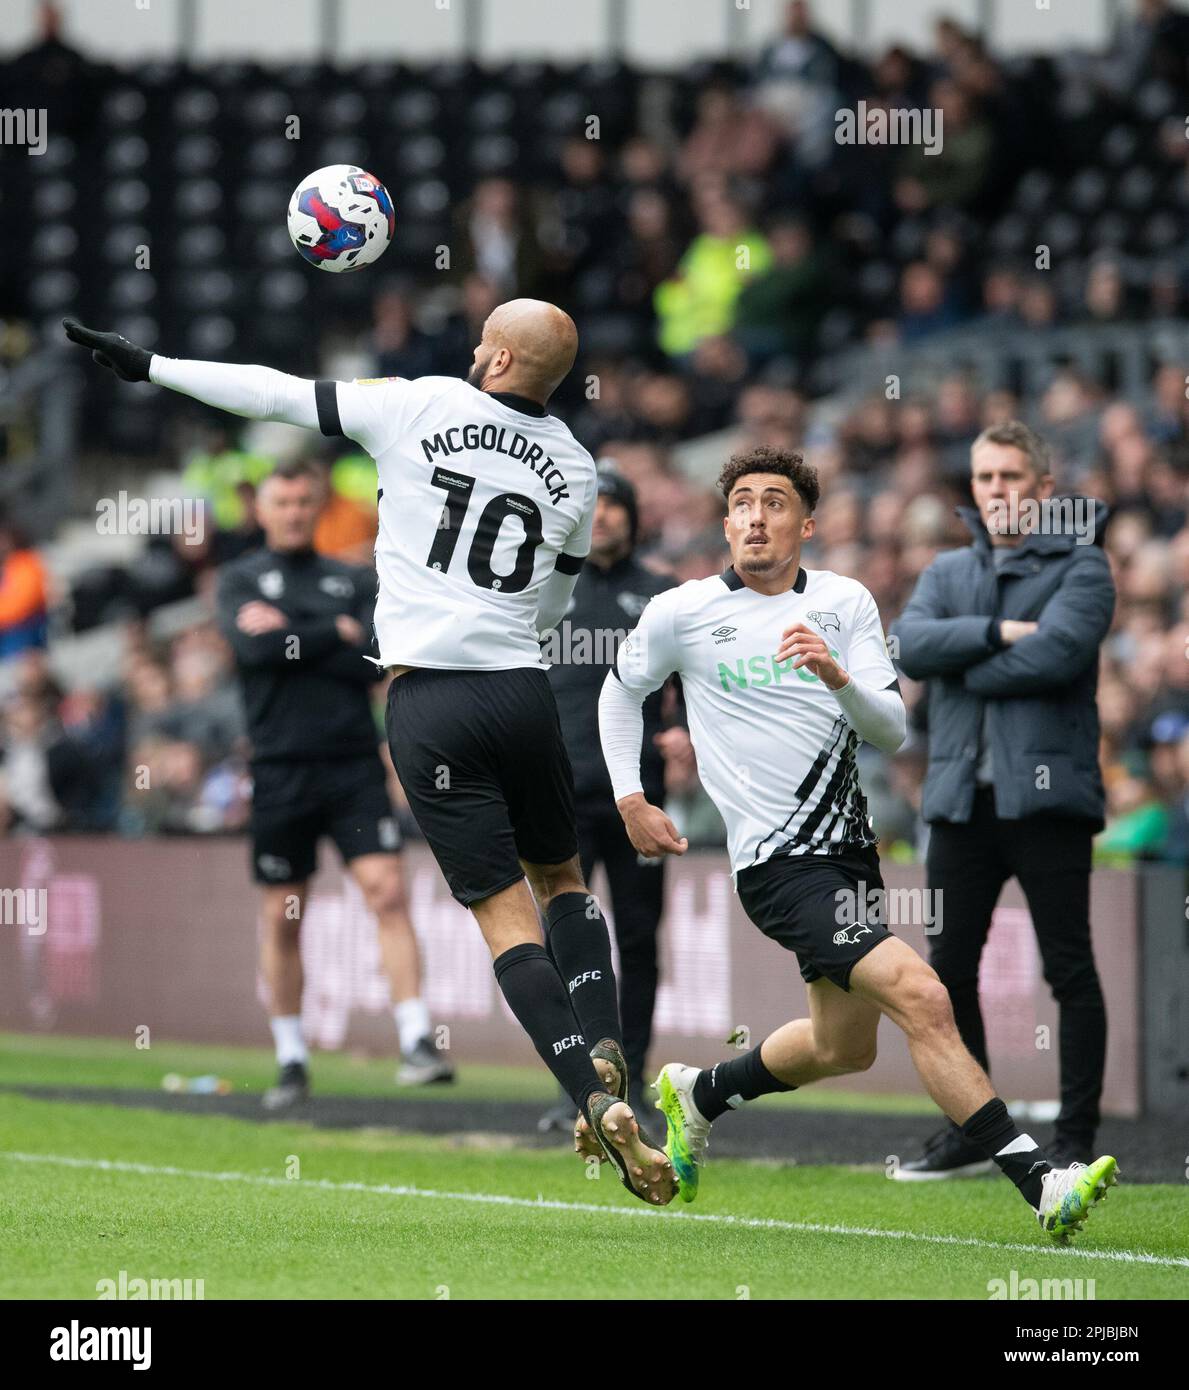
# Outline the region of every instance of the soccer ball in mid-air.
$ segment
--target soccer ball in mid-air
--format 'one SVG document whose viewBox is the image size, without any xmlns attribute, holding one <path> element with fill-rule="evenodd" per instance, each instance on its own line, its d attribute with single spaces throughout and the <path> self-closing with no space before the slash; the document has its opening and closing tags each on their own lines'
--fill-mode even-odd
<svg viewBox="0 0 1189 1390">
<path fill-rule="evenodd" d="M 391 242 L 395 228 L 394 206 L 387 190 L 379 180 L 358 166 L 332 165 L 316 170 L 301 181 L 290 199 L 287 218 L 290 238 L 302 257 L 318 268 L 334 272 L 353 271 L 376 261 Z"/>
</svg>

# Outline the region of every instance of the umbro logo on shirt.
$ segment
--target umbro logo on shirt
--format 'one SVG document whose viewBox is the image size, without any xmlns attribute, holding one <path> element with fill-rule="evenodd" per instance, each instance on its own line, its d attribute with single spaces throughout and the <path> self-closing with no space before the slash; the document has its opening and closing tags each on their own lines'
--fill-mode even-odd
<svg viewBox="0 0 1189 1390">
<path fill-rule="evenodd" d="M 720 645 L 726 642 L 734 640 L 734 635 L 738 630 L 730 626 L 723 626 L 714 630 L 711 635 L 715 640 L 715 645 Z"/>
</svg>

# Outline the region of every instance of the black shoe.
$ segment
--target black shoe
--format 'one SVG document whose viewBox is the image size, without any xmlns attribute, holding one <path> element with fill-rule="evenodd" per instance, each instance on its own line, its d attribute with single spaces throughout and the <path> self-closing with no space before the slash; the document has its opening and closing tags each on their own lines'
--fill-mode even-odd
<svg viewBox="0 0 1189 1390">
<path fill-rule="evenodd" d="M 411 1051 L 402 1053 L 402 1059 L 396 1075 L 397 1084 L 408 1086 L 452 1083 L 455 1079 L 454 1069 L 441 1050 L 435 1049 L 428 1037 L 421 1040 Z"/>
<path fill-rule="evenodd" d="M 1095 1156 L 1093 1135 L 1084 1140 L 1074 1136 L 1057 1135 L 1045 1153 L 1046 1158 L 1053 1168 L 1067 1168 L 1076 1162 L 1088 1166 Z"/>
<path fill-rule="evenodd" d="M 654 1087 L 641 1078 L 631 1082 L 629 1086 L 628 1103 L 641 1127 L 657 1118 L 655 1113 L 657 1093 Z"/>
<path fill-rule="evenodd" d="M 263 1107 L 270 1111 L 278 1111 L 290 1108 L 306 1101 L 309 1096 L 309 1077 L 306 1065 L 297 1061 L 281 1066 L 276 1084 L 267 1091 L 263 1098 Z"/>
<path fill-rule="evenodd" d="M 923 1156 L 899 1165 L 891 1175 L 894 1179 L 904 1181 L 924 1181 L 977 1176 L 994 1171 L 995 1164 L 978 1149 L 967 1142 L 958 1129 L 949 1125 L 926 1140 Z"/>
<path fill-rule="evenodd" d="M 572 1137 L 578 1115 L 578 1111 L 571 1098 L 559 1090 L 559 1099 L 538 1119 L 537 1128 L 540 1133 L 560 1132 Z"/>
</svg>

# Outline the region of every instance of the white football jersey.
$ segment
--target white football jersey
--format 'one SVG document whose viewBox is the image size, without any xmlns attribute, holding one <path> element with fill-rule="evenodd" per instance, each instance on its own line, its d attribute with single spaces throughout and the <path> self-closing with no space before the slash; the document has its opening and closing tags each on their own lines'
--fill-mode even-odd
<svg viewBox="0 0 1189 1390">
<path fill-rule="evenodd" d="M 854 761 L 859 739 L 830 690 L 810 670 L 774 661 L 784 630 L 799 620 L 824 637 L 833 656 L 856 681 L 884 690 L 897 682 L 873 597 L 859 582 L 832 572 L 800 569 L 795 588 L 773 597 L 755 592 L 731 568 L 718 576 L 684 583 L 651 599 L 636 628 L 619 647 L 615 671 L 626 688 L 642 698 L 675 672 L 680 675 L 700 778 L 726 824 L 732 874 L 777 855 L 825 854 L 876 843 Z"/>
<path fill-rule="evenodd" d="M 535 630 L 542 585 L 556 568 L 575 574 L 589 550 L 597 485 L 595 463 L 562 421 L 546 413 L 532 414 L 451 376 L 317 383 L 319 419 L 325 434 L 341 433 L 359 443 L 378 464 L 379 517 L 376 556 L 379 584 L 375 618 L 380 664 L 453 669 L 502 669 L 546 665 Z"/>
</svg>

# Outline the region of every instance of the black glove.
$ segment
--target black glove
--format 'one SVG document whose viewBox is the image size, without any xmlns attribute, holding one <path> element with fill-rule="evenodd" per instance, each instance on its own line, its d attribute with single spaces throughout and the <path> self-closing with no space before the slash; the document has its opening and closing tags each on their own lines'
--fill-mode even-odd
<svg viewBox="0 0 1189 1390">
<path fill-rule="evenodd" d="M 75 320 L 67 318 L 62 321 L 67 337 L 72 341 L 92 350 L 93 361 L 112 370 L 124 381 L 148 381 L 152 352 L 136 345 L 119 334 L 98 332 L 84 327 Z"/>
</svg>

